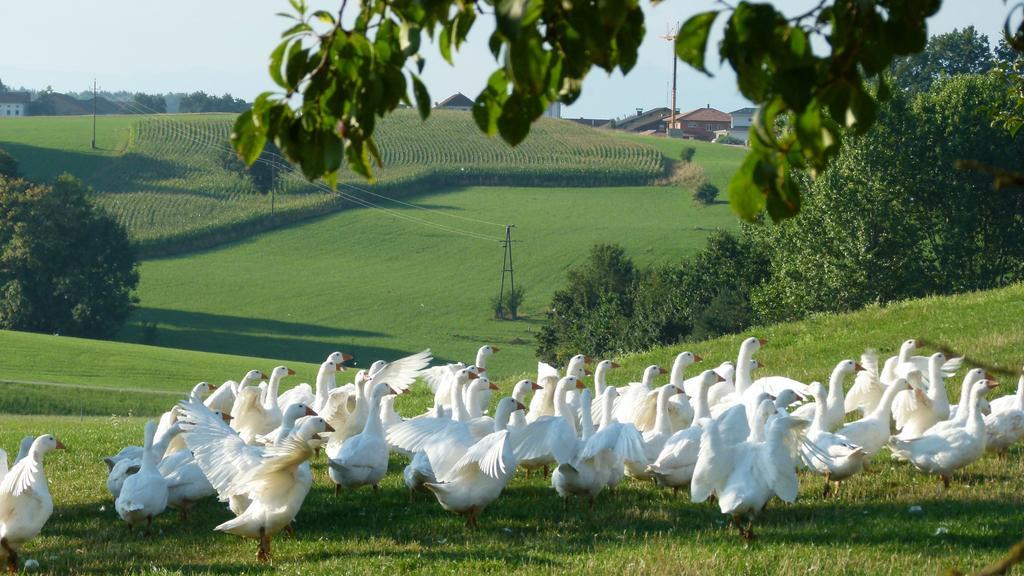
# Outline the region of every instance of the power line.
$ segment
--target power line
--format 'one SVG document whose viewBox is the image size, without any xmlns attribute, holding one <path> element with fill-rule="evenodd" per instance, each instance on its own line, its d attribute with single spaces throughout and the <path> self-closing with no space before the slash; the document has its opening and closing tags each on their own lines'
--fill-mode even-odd
<svg viewBox="0 0 1024 576">
<path fill-rule="evenodd" d="M 474 232 L 452 228 L 438 223 L 403 214 L 376 204 L 369 200 L 335 190 L 320 182 L 314 181 L 309 184 L 322 191 L 340 196 L 347 199 L 360 206 L 382 211 L 394 217 L 449 233 L 468 237 L 489 242 L 500 242 L 501 239 Z M 200 145 L 234 154 L 234 149 L 227 145 L 219 146 L 196 137 L 190 132 L 184 129 L 174 121 L 163 118 L 166 127 L 180 136 Z M 144 112 L 146 107 L 136 102 L 119 102 L 122 107 L 142 116 L 157 116 L 157 114 Z M 283 164 L 264 158 L 258 158 L 257 161 L 284 171 L 291 172 L 293 167 L 289 164 Z M 457 215 L 440 212 L 440 214 L 468 219 Z M 365 192 L 370 192 L 349 185 L 344 186 Z M 425 210 L 434 211 L 423 207 L 418 207 Z M 162 120 L 157 117 L 154 121 Z M 270 154 L 277 157 L 282 158 L 278 155 Z"/>
</svg>

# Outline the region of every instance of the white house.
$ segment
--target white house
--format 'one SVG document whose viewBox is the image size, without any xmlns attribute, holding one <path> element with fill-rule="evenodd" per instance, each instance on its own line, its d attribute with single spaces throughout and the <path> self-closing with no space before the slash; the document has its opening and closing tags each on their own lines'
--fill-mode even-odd
<svg viewBox="0 0 1024 576">
<path fill-rule="evenodd" d="M 544 114 L 545 117 L 560 118 L 561 116 L 561 102 L 556 100 L 550 103 L 547 107 Z"/>
<path fill-rule="evenodd" d="M 26 116 L 28 112 L 28 107 L 31 100 L 29 92 L 4 92 L 0 94 L 0 118 L 18 116 Z"/>
<path fill-rule="evenodd" d="M 753 123 L 753 119 L 758 109 L 751 107 L 746 107 L 734 111 L 729 114 L 732 118 L 732 128 L 749 128 Z"/>
</svg>

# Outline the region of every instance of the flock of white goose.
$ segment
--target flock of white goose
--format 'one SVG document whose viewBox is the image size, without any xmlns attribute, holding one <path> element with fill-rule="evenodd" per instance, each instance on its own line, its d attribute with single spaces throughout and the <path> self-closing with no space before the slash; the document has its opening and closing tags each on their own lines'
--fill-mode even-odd
<svg viewBox="0 0 1024 576">
<path fill-rule="evenodd" d="M 627 476 L 675 489 L 688 487 L 694 503 L 714 497 L 722 513 L 731 517 L 745 539 L 753 538 L 752 519 L 773 496 L 790 503 L 798 496 L 798 470 L 804 468 L 825 476 L 825 493 L 866 468 L 869 459 L 886 445 L 895 457 L 948 483 L 953 472 L 979 458 L 987 448 L 1002 455 L 1024 434 L 1024 374 L 1015 394 L 985 401 L 996 381 L 981 368 L 967 371 L 958 404 L 950 405 L 944 382 L 961 367 L 961 359 L 914 355 L 921 343 L 910 339 L 880 367 L 874 352 L 836 364 L 827 386 L 776 376 L 752 379 L 763 339 L 744 339 L 735 364 L 728 362 L 686 379 L 683 372 L 702 358 L 687 351 L 676 356 L 667 384 L 655 384 L 664 368 L 649 365 L 640 381 L 619 387 L 605 384 L 608 371 L 620 366 L 606 359 L 594 367 L 592 390 L 583 383 L 590 357 L 573 356 L 563 373 L 541 362 L 536 381 L 522 380 L 486 414 L 496 387 L 486 376 L 487 359 L 499 348 L 482 346 L 473 365 L 453 364 L 430 367 L 430 350 L 389 363 L 378 361 L 348 384 L 336 386 L 336 375 L 351 356 L 335 351 L 321 364 L 314 388 L 305 383 L 279 394 L 282 380 L 295 372 L 281 365 L 269 374 L 251 370 L 240 382 L 195 385 L 189 397 L 146 426 L 143 446 L 129 446 L 105 460 L 109 468 L 107 484 L 119 516 L 132 525 L 146 525 L 171 506 L 186 519 L 193 504 L 215 495 L 236 515 L 215 529 L 259 540 L 258 559 L 269 560 L 271 536 L 290 527 L 314 481 L 309 462 L 322 447 L 335 491 L 377 485 L 387 473 L 390 452 L 402 453 L 411 459 L 403 474 L 410 492 L 431 492 L 444 509 L 464 516 L 472 527 L 484 509 L 500 495 L 519 466 L 529 473 L 542 469 L 560 496 L 594 499 L 603 489 L 615 487 Z M 41 462 L 45 453 L 64 446 L 51 435 L 24 438 L 12 468 L 0 449 L 0 558 L 16 571 L 18 547 L 38 534 L 54 509 Z M 435 395 L 429 412 L 405 419 L 394 410 L 395 394 L 406 392 L 417 379 L 425 380 Z M 853 374 L 855 382 L 845 394 L 844 380 Z"/>
</svg>

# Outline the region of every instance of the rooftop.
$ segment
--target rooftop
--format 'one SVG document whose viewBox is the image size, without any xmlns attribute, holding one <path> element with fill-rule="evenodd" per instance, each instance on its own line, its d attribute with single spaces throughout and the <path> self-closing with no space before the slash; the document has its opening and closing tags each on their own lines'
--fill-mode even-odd
<svg viewBox="0 0 1024 576">
<path fill-rule="evenodd" d="M 31 100 L 30 93 L 26 92 L 0 92 L 0 103 L 23 103 L 28 104 Z"/>
<path fill-rule="evenodd" d="M 713 108 L 708 107 L 694 110 L 677 117 L 677 120 L 712 122 L 722 122 L 731 123 L 732 119 L 730 115 Z"/>
<path fill-rule="evenodd" d="M 466 107 L 470 108 L 474 105 L 474 101 L 465 96 L 460 91 L 454 94 L 436 104 L 434 108 L 459 108 Z"/>
</svg>

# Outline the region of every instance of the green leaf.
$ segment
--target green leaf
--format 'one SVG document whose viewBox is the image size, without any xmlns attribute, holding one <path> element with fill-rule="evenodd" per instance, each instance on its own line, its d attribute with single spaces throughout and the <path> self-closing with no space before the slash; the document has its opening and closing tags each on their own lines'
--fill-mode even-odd
<svg viewBox="0 0 1024 576">
<path fill-rule="evenodd" d="M 419 114 L 422 120 L 426 120 L 430 116 L 431 103 L 429 94 L 425 86 L 417 75 L 412 74 L 413 90 Z"/>
<path fill-rule="evenodd" d="M 755 172 L 761 159 L 756 153 L 752 152 L 747 155 L 740 168 L 732 178 L 728 186 L 728 192 L 730 204 L 734 212 L 743 219 L 749 222 L 753 222 L 765 208 L 766 198 L 764 193 L 755 183 Z"/>
<path fill-rule="evenodd" d="M 676 56 L 697 70 L 709 75 L 704 64 L 706 48 L 711 28 L 720 11 L 708 11 L 692 16 L 682 25 L 677 34 L 675 45 Z"/>
<path fill-rule="evenodd" d="M 285 80 L 282 71 L 282 65 L 285 53 L 289 45 L 293 41 L 289 40 L 281 43 L 277 46 L 271 54 L 270 60 L 269 71 L 272 80 L 279 86 L 286 89 L 291 89 Z"/>
<path fill-rule="evenodd" d="M 452 21 L 444 24 L 441 28 L 438 44 L 440 52 L 445 61 L 451 65 L 453 64 L 452 55 L 452 29 L 455 24 L 454 18 Z"/>
<path fill-rule="evenodd" d="M 323 22 L 331 25 L 335 25 L 335 19 L 333 15 L 329 12 L 325 10 L 318 10 L 313 13 L 313 17 Z"/>
<path fill-rule="evenodd" d="M 239 115 L 235 122 L 231 138 L 232 144 L 247 166 L 251 166 L 261 154 L 266 143 L 266 133 L 254 124 L 252 110 L 247 110 Z"/>
</svg>

